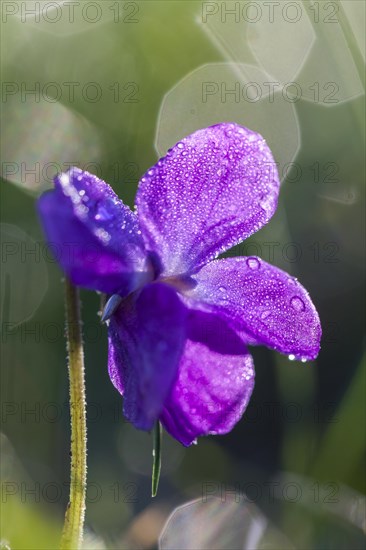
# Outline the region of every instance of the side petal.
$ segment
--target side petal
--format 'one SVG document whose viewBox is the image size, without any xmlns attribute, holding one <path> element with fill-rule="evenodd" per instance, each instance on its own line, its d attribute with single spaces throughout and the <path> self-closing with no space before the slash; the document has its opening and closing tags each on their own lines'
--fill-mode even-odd
<svg viewBox="0 0 366 550">
<path fill-rule="evenodd" d="M 126 294 L 135 288 L 147 277 L 146 256 L 144 245 L 139 229 L 137 217 L 117 196 L 108 184 L 93 175 L 76 168 L 55 177 L 55 189 L 47 192 L 41 196 L 38 202 L 38 210 L 48 243 L 56 258 L 74 284 L 88 288 L 105 292 Z"/>
<path fill-rule="evenodd" d="M 247 349 L 234 331 L 230 329 L 225 321 L 219 317 L 205 312 L 190 310 L 187 326 L 187 340 L 179 366 L 178 378 L 166 402 L 160 419 L 166 430 L 183 444 L 187 446 L 195 442 L 197 437 L 212 434 L 223 434 L 229 432 L 241 417 L 249 401 L 254 385 L 254 371 L 252 359 Z"/>
<path fill-rule="evenodd" d="M 141 228 L 148 249 L 156 251 L 161 259 L 163 275 L 194 272 L 207 262 L 261 228 L 271 217 L 276 209 L 279 186 L 278 174 L 270 149 L 260 135 L 233 123 L 223 123 L 195 132 L 178 143 L 144 175 L 139 184 L 136 200 Z"/>
<path fill-rule="evenodd" d="M 197 285 L 190 293 L 190 299 L 199 300 L 203 306 L 208 305 L 209 309 L 220 313 L 232 321 L 236 329 L 243 332 L 246 343 L 263 344 L 285 354 L 292 354 L 296 359 L 312 360 L 318 355 L 320 347 L 321 329 L 319 317 L 308 293 L 300 283 L 288 274 L 256 257 L 225 258 L 211 262 L 193 277 Z"/>
<path fill-rule="evenodd" d="M 185 341 L 186 329 L 186 309 L 173 288 L 161 283 L 154 283 L 146 286 L 138 296 L 133 294 L 126 298 L 110 321 L 109 330 L 110 341 L 108 367 L 111 380 L 118 391 L 124 395 L 124 414 L 138 429 L 150 430 L 161 413 L 165 401 L 177 376 L 178 365 Z"/>
</svg>

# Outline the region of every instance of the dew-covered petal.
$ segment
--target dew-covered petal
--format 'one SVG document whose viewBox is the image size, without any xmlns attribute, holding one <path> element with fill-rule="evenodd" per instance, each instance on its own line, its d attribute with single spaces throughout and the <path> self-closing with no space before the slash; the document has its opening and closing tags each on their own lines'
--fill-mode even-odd
<svg viewBox="0 0 366 550">
<path fill-rule="evenodd" d="M 320 347 L 321 329 L 319 317 L 308 293 L 296 279 L 278 268 L 267 263 L 257 257 L 230 258 L 213 261 L 200 270 L 193 278 L 197 284 L 189 293 L 190 300 L 199 300 L 202 306 L 226 316 L 241 333 L 248 344 L 262 344 L 298 359 L 309 360 L 314 359 L 318 354 Z"/>
<path fill-rule="evenodd" d="M 55 189 L 47 192 L 41 196 L 38 202 L 38 209 L 48 243 L 52 252 L 74 284 L 108 293 L 116 293 L 127 294 L 148 278 L 146 254 L 136 215 L 118 198 L 109 185 L 95 176 L 76 168 L 72 168 L 66 173 L 62 173 L 55 178 Z"/>
<path fill-rule="evenodd" d="M 173 288 L 161 283 L 153 283 L 145 286 L 141 293 L 134 293 L 127 297 L 110 320 L 109 329 L 109 356 L 108 365 L 110 378 L 115 387 L 124 397 L 124 414 L 138 429 L 150 430 L 162 411 L 164 402 L 176 378 L 178 366 L 186 335 L 186 309 Z"/>
<path fill-rule="evenodd" d="M 197 437 L 212 434 L 225 434 L 231 430 L 241 417 L 249 401 L 254 385 L 254 371 L 252 358 L 243 342 L 221 317 L 201 311 L 190 310 L 187 326 L 187 339 L 180 363 L 178 377 L 166 402 L 160 419 L 166 430 L 183 444 L 188 446 L 195 441 Z"/>
<path fill-rule="evenodd" d="M 162 263 L 162 270 L 165 275 L 193 272 L 222 252 L 241 241 L 262 227 L 272 216 L 276 207 L 279 188 L 279 179 L 272 155 L 265 141 L 259 134 L 233 123 L 224 123 L 200 130 L 185 138 L 168 151 L 167 155 L 146 173 L 140 182 L 136 199 L 141 229 L 148 249 L 156 251 Z"/>
</svg>

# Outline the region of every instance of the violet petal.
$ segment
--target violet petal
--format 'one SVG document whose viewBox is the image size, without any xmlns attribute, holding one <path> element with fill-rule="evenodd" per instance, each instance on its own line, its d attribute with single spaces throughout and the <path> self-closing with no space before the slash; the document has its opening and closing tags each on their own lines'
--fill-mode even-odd
<svg viewBox="0 0 366 550">
<path fill-rule="evenodd" d="M 157 252 L 162 263 L 162 274 L 191 273 L 221 253 L 260 229 L 271 217 L 276 209 L 279 186 L 277 170 L 270 150 L 265 141 L 259 134 L 233 123 L 222 123 L 196 132 L 179 142 L 141 178 L 136 199 L 141 229 L 148 249 Z"/>
<path fill-rule="evenodd" d="M 254 385 L 254 371 L 252 358 L 241 340 L 222 318 L 205 312 L 190 310 L 187 326 L 187 341 L 180 361 L 178 377 L 167 400 L 160 419 L 166 430 L 183 444 L 187 446 L 194 442 L 197 437 L 210 434 L 223 434 L 229 432 L 241 417 L 249 401 Z"/>
<path fill-rule="evenodd" d="M 186 330 L 186 309 L 173 288 L 161 283 L 154 283 L 145 286 L 140 294 L 135 293 L 126 298 L 111 319 L 109 327 L 109 374 L 113 384 L 124 397 L 124 414 L 138 429 L 150 430 L 161 413 L 166 398 L 176 378 L 179 361 L 184 345 Z"/>
<path fill-rule="evenodd" d="M 49 246 L 64 270 L 74 284 L 108 293 L 126 294 L 135 288 L 148 277 L 146 263 L 146 254 L 143 241 L 139 231 L 138 220 L 135 214 L 118 198 L 109 185 L 95 176 L 74 167 L 66 173 L 58 175 L 55 179 L 55 189 L 47 192 L 41 196 L 38 202 L 38 209 Z"/>
<path fill-rule="evenodd" d="M 292 354 L 296 359 L 311 360 L 317 356 L 320 348 L 321 329 L 319 317 L 308 293 L 296 279 L 278 268 L 267 263 L 255 256 L 222 259 L 211 262 L 200 270 L 193 278 L 199 284 L 190 291 L 190 300 L 199 300 L 204 308 L 209 305 L 209 310 L 225 315 L 242 334 L 247 344 L 261 344 L 285 354 Z"/>
</svg>

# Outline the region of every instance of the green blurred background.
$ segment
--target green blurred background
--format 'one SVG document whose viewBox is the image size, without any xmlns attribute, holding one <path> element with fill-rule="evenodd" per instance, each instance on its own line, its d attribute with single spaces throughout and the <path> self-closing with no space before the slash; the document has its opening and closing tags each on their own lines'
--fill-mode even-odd
<svg viewBox="0 0 366 550">
<path fill-rule="evenodd" d="M 35 210 L 35 198 L 52 184 L 53 173 L 74 163 L 97 174 L 110 183 L 121 198 L 132 207 L 139 178 L 168 147 L 193 130 L 221 121 L 235 121 L 261 132 L 273 150 L 283 181 L 279 208 L 270 225 L 227 254 L 255 254 L 297 276 L 309 292 L 319 312 L 323 328 L 322 350 L 317 361 L 303 365 L 263 348 L 253 348 L 257 377 L 253 398 L 243 419 L 228 436 L 203 438 L 196 446 L 185 449 L 166 435 L 164 439 L 163 468 L 158 498 L 150 500 L 151 436 L 135 430 L 121 417 L 122 400 L 110 383 L 106 368 L 107 348 L 105 327 L 99 325 L 99 296 L 82 291 L 88 410 L 88 494 L 85 548 L 153 548 L 170 513 L 180 504 L 207 495 L 229 502 L 232 488 L 240 510 L 252 509 L 272 527 L 262 532 L 264 542 L 246 548 L 285 548 L 271 529 L 274 525 L 294 548 L 363 548 L 364 542 L 365 363 L 363 359 L 364 253 L 364 3 L 353 0 L 328 2 L 213 2 L 178 1 L 106 2 L 1 2 L 2 15 L 1 288 L 2 509 L 1 542 L 15 549 L 57 548 L 68 493 L 69 459 L 68 389 L 63 331 L 63 275 L 46 249 Z M 232 548 L 225 535 L 235 529 L 218 505 L 219 522 L 214 526 L 210 509 L 194 520 L 182 511 L 180 527 L 161 548 Z M 197 521 L 205 532 L 203 546 L 188 545 L 178 536 Z"/>
</svg>

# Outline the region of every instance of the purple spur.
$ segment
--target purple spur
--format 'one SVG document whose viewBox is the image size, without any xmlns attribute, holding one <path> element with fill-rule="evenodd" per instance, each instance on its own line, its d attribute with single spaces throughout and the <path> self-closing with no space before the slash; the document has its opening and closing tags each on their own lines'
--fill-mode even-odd
<svg viewBox="0 0 366 550">
<path fill-rule="evenodd" d="M 180 141 L 142 177 L 138 187 L 134 212 L 119 199 L 109 185 L 95 176 L 76 168 L 55 177 L 55 188 L 40 197 L 38 207 L 47 241 L 57 249 L 59 264 L 74 284 L 111 295 L 103 315 L 108 321 L 109 352 L 108 367 L 111 381 L 124 398 L 124 415 L 139 429 L 150 430 L 158 419 L 173 437 L 188 447 L 201 435 L 228 433 L 241 417 L 249 401 L 254 385 L 254 366 L 247 345 L 264 345 L 296 359 L 313 360 L 319 352 L 321 332 L 318 314 L 306 290 L 290 275 L 256 257 L 236 257 L 217 259 L 219 255 L 263 227 L 275 212 L 279 190 L 279 180 L 271 152 L 261 135 L 233 123 L 222 123 L 195 132 Z"/>
</svg>

